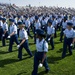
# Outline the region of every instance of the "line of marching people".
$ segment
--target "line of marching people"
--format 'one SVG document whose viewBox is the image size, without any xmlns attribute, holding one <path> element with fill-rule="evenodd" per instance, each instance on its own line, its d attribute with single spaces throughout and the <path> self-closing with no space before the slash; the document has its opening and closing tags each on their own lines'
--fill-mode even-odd
<svg viewBox="0 0 75 75">
<path fill-rule="evenodd" d="M 18 52 L 18 56 L 19 60 L 22 60 L 22 49 L 24 48 L 30 56 L 31 58 L 33 55 L 29 47 L 28 40 L 28 35 L 32 40 L 34 37 L 34 44 L 36 44 L 36 50 L 37 50 L 34 57 L 34 63 L 32 75 L 37 75 L 38 70 L 38 66 L 40 67 L 44 66 L 46 70 L 44 71 L 47 73 L 48 73 L 50 69 L 48 65 L 47 58 L 47 54 L 46 54 L 48 51 L 48 42 L 50 42 L 51 48 L 51 50 L 54 50 L 55 48 L 54 42 L 54 38 L 57 38 L 58 37 L 57 34 L 58 29 L 60 32 L 60 42 L 63 42 L 63 47 L 62 58 L 65 58 L 67 49 L 67 45 L 68 46 L 69 54 L 70 55 L 74 54 L 72 52 L 72 47 L 73 45 L 75 49 L 75 43 L 74 45 L 75 39 L 75 16 L 71 17 L 73 18 L 68 17 L 68 15 L 59 14 L 61 15 L 53 14 L 43 14 L 37 15 L 33 14 L 29 15 L 25 14 L 27 15 L 1 15 L 0 18 L 0 39 L 2 42 L 2 46 L 6 46 L 6 39 L 9 39 L 9 46 L 8 51 L 11 52 L 12 52 L 12 47 L 15 41 L 16 45 L 17 43 Z M 31 32 L 32 29 L 33 35 L 33 37 L 30 32 Z M 17 39 L 20 38 L 20 41 Z M 63 41 L 63 37 L 64 35 L 64 39 Z"/>
</svg>

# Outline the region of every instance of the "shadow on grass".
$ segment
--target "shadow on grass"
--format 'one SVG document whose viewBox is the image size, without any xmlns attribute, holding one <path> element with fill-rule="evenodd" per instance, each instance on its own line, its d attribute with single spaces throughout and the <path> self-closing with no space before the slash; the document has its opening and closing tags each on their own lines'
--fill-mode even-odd
<svg viewBox="0 0 75 75">
<path fill-rule="evenodd" d="M 23 73 L 19 73 L 16 75 L 21 75 L 26 73 L 28 72 L 21 72 Z"/>
<path fill-rule="evenodd" d="M 51 56 L 53 57 L 48 57 L 47 61 L 48 59 L 48 63 L 54 64 L 58 64 L 57 60 L 58 61 L 62 59 L 61 57 L 55 57 Z"/>
<path fill-rule="evenodd" d="M 54 44 L 60 44 L 62 42 L 54 42 Z"/>
<path fill-rule="evenodd" d="M 4 54 L 11 53 L 7 51 L 8 52 L 2 51 L 0 51 L 0 54 Z M 11 51 L 14 52 L 15 52 L 19 50 L 16 50 L 18 49 Z"/>
<path fill-rule="evenodd" d="M 42 75 L 46 74 L 45 71 L 41 71 L 43 72 L 38 73 L 38 75 Z"/>
<path fill-rule="evenodd" d="M 0 67 L 4 67 L 5 65 L 12 64 L 16 62 L 20 62 L 20 60 L 16 59 L 3 59 L 5 60 L 0 60 Z M 31 57 L 30 56 L 28 56 L 24 58 L 23 57 L 22 61 L 27 59 Z"/>
<path fill-rule="evenodd" d="M 59 49 L 60 50 L 56 52 L 59 53 L 63 52 L 63 48 Z"/>
<path fill-rule="evenodd" d="M 2 46 L 0 46 L 0 47 L 4 47 Z"/>
<path fill-rule="evenodd" d="M 0 51 L 0 54 L 6 54 L 10 52 Z"/>
<path fill-rule="evenodd" d="M 6 65 L 11 64 L 19 61 L 16 59 L 3 59 L 5 60 L 0 60 L 0 67 L 4 67 Z"/>
<path fill-rule="evenodd" d="M 29 45 L 34 45 L 34 43 L 29 43 Z"/>
<path fill-rule="evenodd" d="M 34 51 L 31 51 L 33 55 L 34 56 L 36 52 L 36 50 L 32 50 Z M 28 53 L 26 53 L 22 56 L 28 56 Z"/>
</svg>

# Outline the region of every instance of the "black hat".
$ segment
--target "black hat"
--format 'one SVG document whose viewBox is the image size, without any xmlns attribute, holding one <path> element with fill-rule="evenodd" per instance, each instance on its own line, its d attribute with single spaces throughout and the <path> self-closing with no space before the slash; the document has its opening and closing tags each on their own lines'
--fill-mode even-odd
<svg viewBox="0 0 75 75">
<path fill-rule="evenodd" d="M 23 22 L 19 22 L 16 24 L 21 25 L 23 24 Z"/>
<path fill-rule="evenodd" d="M 0 17 L 0 20 L 2 20 L 2 17 Z"/>
<path fill-rule="evenodd" d="M 40 18 L 37 16 L 35 16 L 35 19 L 38 20 Z"/>
<path fill-rule="evenodd" d="M 3 21 L 6 21 L 6 18 L 2 18 Z"/>
<path fill-rule="evenodd" d="M 51 23 L 51 25 L 53 21 L 49 19 L 48 22 L 49 23 Z"/>
<path fill-rule="evenodd" d="M 73 26 L 73 23 L 71 22 L 67 22 L 68 27 L 69 26 Z"/>
<path fill-rule="evenodd" d="M 18 14 L 18 18 L 21 18 L 20 14 L 19 16 Z"/>
<path fill-rule="evenodd" d="M 47 37 L 46 36 L 43 30 L 41 29 L 37 29 L 36 31 L 36 35 L 37 34 L 43 37 Z"/>
<path fill-rule="evenodd" d="M 65 15 L 64 19 L 67 20 L 67 17 Z"/>
<path fill-rule="evenodd" d="M 10 22 L 14 22 L 14 19 L 9 19 Z"/>
</svg>

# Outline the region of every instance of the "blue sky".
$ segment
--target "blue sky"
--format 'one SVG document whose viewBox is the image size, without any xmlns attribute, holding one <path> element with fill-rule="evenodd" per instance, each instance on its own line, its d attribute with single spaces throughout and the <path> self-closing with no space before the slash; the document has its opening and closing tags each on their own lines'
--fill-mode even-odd
<svg viewBox="0 0 75 75">
<path fill-rule="evenodd" d="M 74 7 L 75 9 L 75 0 L 0 0 L 0 2 L 7 3 L 12 3 L 13 5 L 13 3 L 19 6 L 24 6 L 30 4 L 33 6 L 40 6 L 38 5 L 42 6 L 41 5 L 45 6 L 43 5 L 48 6 L 57 6 L 58 5 L 60 7 Z"/>
</svg>

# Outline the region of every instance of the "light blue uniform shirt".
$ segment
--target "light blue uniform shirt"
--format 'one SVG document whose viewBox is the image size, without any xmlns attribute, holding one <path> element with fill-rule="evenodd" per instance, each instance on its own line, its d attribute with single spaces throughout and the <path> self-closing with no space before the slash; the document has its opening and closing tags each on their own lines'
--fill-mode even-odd
<svg viewBox="0 0 75 75">
<path fill-rule="evenodd" d="M 62 28 L 65 29 L 67 28 L 67 22 L 63 22 L 62 24 Z"/>
<path fill-rule="evenodd" d="M 29 19 L 31 24 L 33 23 L 33 17 L 32 17 Z"/>
<path fill-rule="evenodd" d="M 41 29 L 41 25 L 38 19 L 38 22 L 35 23 L 35 29 Z"/>
<path fill-rule="evenodd" d="M 7 23 L 4 23 L 3 26 L 3 31 L 7 30 L 8 32 L 8 27 Z"/>
<path fill-rule="evenodd" d="M 75 25 L 75 21 L 72 21 L 73 25 L 74 27 Z"/>
<path fill-rule="evenodd" d="M 55 27 L 57 23 L 56 24 L 56 20 L 54 20 L 52 24 L 53 26 L 54 27 Z"/>
<path fill-rule="evenodd" d="M 46 25 L 46 24 L 45 20 L 42 20 L 42 25 Z"/>
<path fill-rule="evenodd" d="M 28 36 L 26 31 L 23 27 L 23 29 L 19 31 L 19 36 L 21 40 L 25 39 L 28 40 Z"/>
<path fill-rule="evenodd" d="M 16 32 L 14 33 L 17 34 L 17 26 L 14 24 L 10 26 L 10 35 L 12 32 Z"/>
<path fill-rule="evenodd" d="M 50 35 L 54 34 L 55 33 L 55 29 L 52 25 L 51 28 L 49 25 L 47 28 L 47 34 Z"/>
<path fill-rule="evenodd" d="M 37 39 L 36 42 L 36 46 L 37 52 L 48 52 L 48 44 L 43 38 L 43 40 L 39 42 L 39 39 Z"/>
<path fill-rule="evenodd" d="M 27 20 L 25 21 L 25 25 L 27 28 L 30 27 L 30 22 L 31 21 Z"/>
<path fill-rule="evenodd" d="M 3 26 L 3 22 L 1 20 L 0 22 L 0 26 L 2 27 Z"/>
<path fill-rule="evenodd" d="M 75 32 L 72 28 L 71 30 L 66 29 L 64 32 L 64 34 L 65 34 L 67 38 L 75 38 Z"/>
</svg>

